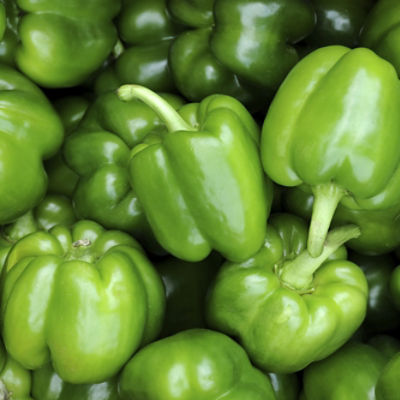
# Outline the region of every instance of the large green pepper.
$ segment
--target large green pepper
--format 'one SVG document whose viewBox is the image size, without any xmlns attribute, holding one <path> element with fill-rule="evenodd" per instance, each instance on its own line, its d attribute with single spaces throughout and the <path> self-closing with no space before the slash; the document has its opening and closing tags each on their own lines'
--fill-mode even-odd
<svg viewBox="0 0 400 400">
<path fill-rule="evenodd" d="M 359 41 L 359 34 L 367 16 L 369 11 L 373 4 L 373 0 L 310 0 L 316 11 L 317 19 L 316 26 L 312 34 L 306 38 L 306 42 L 312 46 L 319 47 L 330 45 L 342 45 L 350 47 L 355 47 Z"/>
<path fill-rule="evenodd" d="M 113 93 L 107 93 L 98 97 L 88 110 L 78 128 L 65 142 L 64 155 L 67 163 L 78 176 L 78 180 L 73 197 L 75 207 L 77 214 L 80 218 L 87 218 L 97 221 L 107 228 L 124 230 L 133 234 L 139 239 L 148 240 L 148 225 L 134 189 L 129 184 L 128 165 L 132 148 L 139 143 L 152 131 L 165 129 L 162 121 L 150 107 L 139 101 L 128 103 L 122 101 Z M 181 99 L 175 96 L 169 95 L 165 97 L 176 107 L 182 104 Z"/>
<path fill-rule="evenodd" d="M 163 281 L 166 293 L 166 311 L 161 336 L 169 336 L 183 330 L 195 328 L 205 328 L 205 300 L 207 291 L 222 262 L 222 258 L 216 253 L 212 253 L 209 257 L 202 261 L 197 263 L 191 263 L 170 257 L 154 263 L 157 270 Z"/>
<path fill-rule="evenodd" d="M 56 153 L 61 144 L 63 137 L 63 127 L 57 114 L 47 99 L 38 87 L 20 73 L 4 65 L 0 65 L 0 97 L 1 107 L 0 130 L 1 134 L 0 147 L 0 224 L 11 222 L 38 204 L 45 193 L 47 185 L 47 179 L 42 160 L 48 158 Z"/>
<path fill-rule="evenodd" d="M 77 220 L 72 205 L 71 200 L 61 195 L 48 194 L 36 207 L 17 219 L 12 224 L 6 225 L 0 228 L 0 270 L 2 269 L 7 255 L 14 243 L 31 233 L 41 230 L 49 230 L 56 225 L 61 224 L 70 226 Z"/>
<path fill-rule="evenodd" d="M 351 208 L 339 203 L 332 220 L 332 226 L 350 224 L 354 224 L 360 227 L 361 233 L 359 237 L 349 241 L 346 246 L 362 254 L 373 255 L 387 254 L 397 248 L 400 244 L 400 203 L 393 207 L 381 210 L 369 210 L 357 208 Z M 282 202 L 285 210 L 289 211 L 307 219 L 311 218 L 314 200 L 312 192 L 303 190 L 303 187 L 296 187 L 282 190 Z"/>
<path fill-rule="evenodd" d="M 1 309 L 3 339 L 8 352 L 26 368 L 37 369 L 51 361 L 56 371 L 64 381 L 75 383 L 94 383 L 103 381 L 116 374 L 138 347 L 154 339 L 160 331 L 164 309 L 164 291 L 161 280 L 135 240 L 127 234 L 119 231 L 107 231 L 95 222 L 81 220 L 70 229 L 62 225 L 55 226 L 48 232 L 37 232 L 27 236 L 15 244 L 8 255 L 4 269 Z"/>
<path fill-rule="evenodd" d="M 0 398 L 6 400 L 33 400 L 30 396 L 31 388 L 31 372 L 25 369 L 17 362 L 8 355 L 5 350 L 2 343 L 0 343 Z"/>
<path fill-rule="evenodd" d="M 360 48 L 353 50 L 339 46 L 329 46 L 312 52 L 294 67 L 280 88 L 269 110 L 263 126 L 261 148 L 264 169 L 271 179 L 284 186 L 298 186 L 303 184 L 310 188 L 315 195 L 308 242 L 309 253 L 316 258 L 320 253 L 334 213 L 339 202 L 351 209 L 368 209 L 379 210 L 391 208 L 400 203 L 400 115 L 400 84 L 393 66 L 367 49 Z"/>
<path fill-rule="evenodd" d="M 32 395 L 37 400 L 118 400 L 122 398 L 118 395 L 117 377 L 113 377 L 106 381 L 94 384 L 70 384 L 62 380 L 58 374 L 54 370 L 50 364 L 47 365 L 33 372 L 32 377 Z"/>
<path fill-rule="evenodd" d="M 400 76 L 400 55 L 399 51 L 400 35 L 400 29 L 399 25 L 400 21 L 400 3 L 396 0 L 379 0 L 373 8 L 366 21 L 361 33 L 361 44 L 372 49 L 379 55 L 392 63 Z"/>
<path fill-rule="evenodd" d="M 24 13 L 19 22 L 18 30 L 20 41 L 16 54 L 16 62 L 19 68 L 29 77 L 42 86 L 49 87 L 68 87 L 77 85 L 85 81 L 89 75 L 99 68 L 112 50 L 117 38 L 117 32 L 111 20 L 118 14 L 120 6 L 120 0 L 87 0 L 83 2 L 78 0 L 17 0 L 17 4 Z"/>
<path fill-rule="evenodd" d="M 168 54 L 170 46 L 175 36 L 182 28 L 172 19 L 166 8 L 166 0 L 150 0 L 144 1 L 124 0 L 117 22 L 119 34 L 125 48 L 113 64 L 96 79 L 96 91 L 101 93 L 117 87 L 125 83 L 133 83 L 142 85 L 156 91 L 169 92 L 173 91 L 175 87 L 168 64 Z"/>
<path fill-rule="evenodd" d="M 170 12 L 177 20 L 193 29 L 188 30 L 177 37 L 170 49 L 170 67 L 176 86 L 182 94 L 192 101 L 198 101 L 211 94 L 218 93 L 234 96 L 244 103 L 259 107 L 268 101 L 291 68 L 295 65 L 299 58 L 294 44 L 309 34 L 313 29 L 315 16 L 311 5 L 305 0 L 211 0 L 204 1 L 169 0 L 168 5 Z"/>
<path fill-rule="evenodd" d="M 64 195 L 72 198 L 72 196 L 78 181 L 78 176 L 65 162 L 62 151 L 60 151 L 53 157 L 45 162 L 45 166 L 48 177 L 48 192 Z M 55 101 L 54 105 L 59 114 L 65 130 L 65 136 L 69 135 L 76 130 L 86 111 L 89 105 L 89 101 L 81 96 L 68 96 Z"/>
<path fill-rule="evenodd" d="M 168 131 L 152 137 L 150 142 L 140 144 L 133 149 L 129 167 L 131 182 L 154 233 L 160 244 L 174 256 L 189 261 L 201 261 L 214 249 L 230 260 L 242 260 L 254 254 L 262 244 L 265 233 L 265 222 L 271 205 L 272 189 L 267 191 L 258 153 L 259 128 L 247 110 L 236 99 L 222 95 L 211 95 L 198 104 L 193 103 L 182 107 L 180 111 L 184 118 L 167 102 L 146 88 L 134 85 L 127 85 L 119 88 L 119 96 L 125 100 L 140 99 L 150 106 L 166 124 Z"/>
<path fill-rule="evenodd" d="M 358 234 L 358 229 L 350 226 L 339 228 L 329 233 L 321 257 L 312 258 L 306 250 L 307 224 L 298 217 L 287 214 L 276 214 L 270 217 L 264 245 L 257 254 L 240 264 L 228 262 L 222 266 L 210 291 L 207 308 L 207 321 L 211 327 L 238 338 L 254 364 L 268 372 L 290 373 L 300 370 L 312 362 L 327 357 L 345 343 L 362 323 L 366 312 L 368 287 L 366 279 L 360 268 L 347 260 L 339 259 L 325 262 L 344 242 Z"/>
<path fill-rule="evenodd" d="M 196 329 L 185 331 L 153 343 L 142 349 L 127 363 L 122 372 L 119 385 L 123 399 L 128 400 L 138 399 L 155 400 L 191 400 L 195 399 L 210 400 L 220 399 L 233 400 L 275 400 L 273 389 L 267 377 L 251 365 L 245 352 L 238 344 L 223 334 L 207 330 Z"/>
<path fill-rule="evenodd" d="M 312 364 L 304 370 L 303 379 L 304 400 L 375 400 L 375 389 L 379 377 L 387 361 L 384 355 L 372 346 L 360 343 L 354 342 L 349 343 L 326 359 Z"/>
</svg>

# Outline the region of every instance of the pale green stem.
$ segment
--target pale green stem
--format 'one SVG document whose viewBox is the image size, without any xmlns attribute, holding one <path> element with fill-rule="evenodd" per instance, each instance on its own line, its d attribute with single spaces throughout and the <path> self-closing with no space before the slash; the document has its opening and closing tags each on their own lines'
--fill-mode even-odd
<svg viewBox="0 0 400 400">
<path fill-rule="evenodd" d="M 297 290 L 303 290 L 309 288 L 312 282 L 314 273 L 338 248 L 351 239 L 357 238 L 361 234 L 359 227 L 352 225 L 347 225 L 334 229 L 329 232 L 325 241 L 324 242 L 321 254 L 317 257 L 312 257 L 306 249 L 293 260 L 285 262 L 279 272 L 280 279 L 288 286 Z"/>
<path fill-rule="evenodd" d="M 332 219 L 338 204 L 344 195 L 345 194 L 345 190 L 336 184 L 331 183 L 315 185 L 312 189 L 314 196 L 314 200 L 307 246 L 309 253 L 314 257 L 318 257 L 321 253 Z"/>
<path fill-rule="evenodd" d="M 195 131 L 195 129 L 186 122 L 180 115 L 167 101 L 151 90 L 139 85 L 129 84 L 120 87 L 117 92 L 119 98 L 124 101 L 129 101 L 135 99 L 139 99 L 155 111 L 160 118 L 165 124 L 170 132 L 179 131 Z"/>
</svg>

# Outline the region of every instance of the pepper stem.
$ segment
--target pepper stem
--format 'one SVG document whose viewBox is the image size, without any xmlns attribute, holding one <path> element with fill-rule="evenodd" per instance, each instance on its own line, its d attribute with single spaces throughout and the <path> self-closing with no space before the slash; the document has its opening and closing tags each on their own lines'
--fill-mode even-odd
<svg viewBox="0 0 400 400">
<path fill-rule="evenodd" d="M 308 239 L 307 248 L 312 257 L 316 257 L 320 256 L 332 219 L 338 204 L 346 192 L 343 188 L 333 183 L 325 183 L 314 186 L 312 189 L 314 196 L 314 201 Z"/>
<path fill-rule="evenodd" d="M 0 380 L 0 400 L 10 400 L 11 398 L 11 393 L 9 393 L 6 387 L 6 386 L 2 380 Z"/>
<path fill-rule="evenodd" d="M 297 290 L 301 290 L 308 289 L 312 282 L 314 273 L 329 257 L 333 253 L 342 245 L 351 239 L 357 238 L 361 233 L 359 227 L 355 225 L 347 225 L 332 230 L 328 234 L 323 246 L 321 254 L 317 257 L 312 257 L 306 249 L 293 260 L 285 262 L 281 268 L 279 274 L 281 280 L 288 286 Z"/>
<path fill-rule="evenodd" d="M 195 129 L 187 123 L 175 109 L 164 99 L 156 93 L 145 87 L 138 85 L 129 84 L 121 86 L 117 91 L 117 94 L 120 99 L 124 101 L 129 101 L 135 99 L 141 100 L 147 105 L 154 110 L 167 127 L 168 131 L 172 132 L 175 131 L 195 131 Z"/>
</svg>

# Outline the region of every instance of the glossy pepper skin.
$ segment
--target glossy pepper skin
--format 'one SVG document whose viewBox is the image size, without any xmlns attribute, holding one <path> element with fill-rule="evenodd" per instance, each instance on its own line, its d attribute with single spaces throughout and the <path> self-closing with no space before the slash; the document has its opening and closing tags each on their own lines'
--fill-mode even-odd
<svg viewBox="0 0 400 400">
<path fill-rule="evenodd" d="M 52 88 L 58 88 L 75 86 L 85 81 L 89 75 L 99 68 L 112 50 L 117 38 L 117 33 L 112 21 L 119 11 L 120 5 L 120 0 L 88 0 L 83 3 L 78 0 L 70 0 L 66 2 L 62 0 L 17 0 L 18 7 L 24 12 L 18 26 L 18 31 L 20 42 L 16 54 L 16 64 L 21 71 L 41 86 Z"/>
<path fill-rule="evenodd" d="M 47 364 L 47 365 L 37 370 L 32 373 L 32 394 L 35 399 L 39 400 L 120 400 L 121 398 L 118 393 L 117 381 L 117 377 L 113 377 L 104 382 L 93 384 L 71 384 L 63 381 L 50 365 L 52 364 Z"/>
<path fill-rule="evenodd" d="M 31 384 L 32 380 L 30 371 L 25 369 L 7 354 L 2 343 L 0 343 L 0 398 L 7 400 L 33 400 L 30 395 L 31 389 Z"/>
<path fill-rule="evenodd" d="M 136 399 L 157 400 L 183 400 L 198 399 L 211 400 L 223 398 L 227 400 L 275 400 L 273 389 L 267 377 L 251 365 L 245 352 L 237 343 L 223 334 L 207 330 L 194 329 L 182 332 L 170 337 L 152 343 L 138 352 L 126 365 L 121 374 L 119 384 L 122 398 L 126 400 Z"/>
<path fill-rule="evenodd" d="M 398 51 L 400 40 L 400 30 L 399 26 L 400 20 L 400 3 L 395 0 L 379 0 L 373 8 L 368 17 L 362 30 L 360 39 L 361 45 L 370 48 L 380 56 L 391 62 L 396 69 L 398 74 L 400 75 L 400 56 Z"/>
<path fill-rule="evenodd" d="M 400 83 L 393 67 L 368 49 L 360 48 L 353 50 L 339 46 L 329 46 L 314 51 L 295 66 L 281 86 L 268 112 L 262 129 L 261 151 L 264 168 L 269 177 L 280 185 L 292 187 L 304 184 L 312 190 L 315 199 L 309 234 L 308 249 L 311 255 L 317 257 L 320 253 L 335 210 L 339 202 L 349 208 L 378 210 L 387 209 L 399 204 L 400 184 L 400 154 L 397 150 L 400 145 L 400 114 L 396 112 L 400 105 Z"/>
<path fill-rule="evenodd" d="M 48 192 L 63 195 L 72 198 L 78 179 L 78 175 L 67 165 L 64 159 L 62 149 L 55 156 L 45 162 L 45 168 L 48 175 Z M 66 137 L 76 130 L 80 122 L 84 116 L 89 105 L 89 101 L 84 97 L 75 95 L 62 98 L 55 101 L 54 105 L 60 117 L 63 124 Z"/>
<path fill-rule="evenodd" d="M 358 45 L 359 41 L 359 34 L 362 27 L 373 4 L 373 0 L 310 0 L 316 12 L 316 25 L 314 31 L 306 38 L 306 42 L 313 47 L 319 47 L 331 45 L 341 45 L 349 47 L 354 47 Z"/>
<path fill-rule="evenodd" d="M 164 309 L 164 290 L 160 278 L 134 239 L 126 233 L 106 230 L 93 221 L 79 221 L 71 229 L 61 225 L 54 226 L 49 232 L 36 232 L 18 241 L 9 252 L 4 270 L 1 308 L 3 338 L 8 352 L 26 368 L 37 369 L 51 361 L 56 371 L 64 381 L 74 383 L 95 383 L 103 381 L 115 375 L 138 347 L 154 339 L 160 331 Z"/>
<path fill-rule="evenodd" d="M 208 289 L 219 268 L 222 263 L 222 258 L 218 253 L 213 253 L 203 261 L 196 263 L 191 263 L 172 257 L 168 257 L 160 261 L 155 261 L 154 264 L 163 281 L 166 293 L 166 308 L 163 326 L 161 333 L 161 337 L 168 336 L 184 330 L 195 328 L 205 328 L 205 300 Z"/>
<path fill-rule="evenodd" d="M 327 357 L 344 344 L 362 323 L 366 312 L 368 287 L 366 279 L 359 267 L 345 259 L 325 260 L 350 237 L 358 233 L 357 228 L 343 227 L 329 233 L 322 255 L 318 258 L 312 258 L 306 250 L 307 230 L 306 224 L 301 218 L 288 214 L 275 214 L 269 218 L 267 233 L 264 245 L 258 253 L 242 263 L 227 262 L 222 266 L 213 285 L 210 290 L 207 307 L 207 321 L 210 327 L 237 338 L 245 349 L 253 363 L 266 372 L 290 373 L 301 370 L 312 362 Z"/>
<path fill-rule="evenodd" d="M 39 230 L 49 230 L 54 226 L 60 224 L 70 226 L 77 220 L 73 209 L 71 200 L 64 196 L 60 195 L 48 194 L 34 209 L 29 211 L 9 225 L 2 226 L 0 229 L 0 271 L 5 263 L 7 255 L 14 243 L 28 235 Z"/>
<path fill-rule="evenodd" d="M 389 282 L 390 289 L 390 293 L 395 305 L 400 312 L 400 266 L 397 266 L 393 271 L 390 278 L 390 284 Z"/>
<path fill-rule="evenodd" d="M 20 17 L 20 13 L 17 4 L 15 0 L 1 0 L 0 4 L 3 8 L 5 13 L 5 24 L 3 34 L 0 41 L 0 62 L 11 66 L 15 66 L 15 55 L 18 43 L 18 24 Z"/>
<path fill-rule="evenodd" d="M 47 99 L 38 87 L 17 71 L 4 65 L 0 65 L 0 91 L 1 113 L 0 130 L 1 134 L 0 143 L 0 225 L 11 222 L 38 204 L 45 193 L 47 185 L 47 178 L 42 161 L 54 155 L 61 145 L 63 138 L 63 129 L 60 119 Z"/>
<path fill-rule="evenodd" d="M 385 366 L 382 371 L 377 383 L 375 392 L 377 400 L 397 400 L 400 392 L 399 374 L 400 368 L 400 352 L 399 352 L 393 356 Z"/>
<path fill-rule="evenodd" d="M 122 41 L 124 49 L 115 61 L 96 80 L 95 86 L 97 93 L 103 93 L 107 91 L 117 89 L 121 84 L 133 83 L 142 85 L 159 92 L 173 92 L 175 88 L 168 63 L 168 57 L 169 49 L 175 37 L 183 28 L 173 20 L 167 9 L 166 0 L 150 0 L 143 2 L 132 0 L 124 0 L 122 4 L 122 8 L 117 20 L 117 25 L 119 36 Z"/>
<path fill-rule="evenodd" d="M 314 363 L 305 369 L 303 375 L 303 380 L 304 400 L 338 400 L 342 399 L 351 400 L 376 400 L 375 389 L 378 379 L 387 361 L 383 354 L 370 345 L 354 342 L 347 344 L 329 357 L 324 360 Z"/>
<path fill-rule="evenodd" d="M 141 206 L 138 200 L 135 188 L 130 186 L 128 165 L 132 149 L 144 139 L 151 132 L 165 129 L 162 121 L 150 107 L 139 101 L 135 101 L 127 103 L 119 100 L 115 93 L 107 93 L 98 97 L 89 108 L 76 131 L 67 138 L 64 148 L 64 156 L 67 163 L 78 176 L 78 181 L 73 195 L 73 199 L 77 215 L 81 218 L 88 218 L 98 222 L 107 228 L 124 230 L 133 234 L 139 239 L 148 236 L 148 225 Z M 182 100 L 176 96 L 166 95 L 167 100 L 176 107 L 182 105 Z"/>
<path fill-rule="evenodd" d="M 387 209 L 379 210 L 371 210 L 347 207 L 343 204 L 339 204 L 332 219 L 332 226 L 338 226 L 348 224 L 354 224 L 360 227 L 361 235 L 357 238 L 355 238 L 346 243 L 346 246 L 361 254 L 369 255 L 373 256 L 386 254 L 397 248 L 400 244 L 400 203 Z M 314 197 L 311 191 L 306 191 L 301 186 L 282 190 L 282 201 L 284 209 L 295 214 L 307 219 L 311 218 L 314 200 Z"/>
<path fill-rule="evenodd" d="M 363 255 L 352 252 L 349 256 L 350 260 L 358 265 L 363 271 L 367 280 L 369 289 L 368 300 L 368 304 L 366 317 L 363 323 L 363 327 L 368 334 L 375 334 L 389 331 L 393 331 L 400 326 L 400 314 L 396 307 L 392 296 L 390 292 L 390 285 L 392 274 L 397 264 L 395 258 L 390 254 L 375 256 L 371 256 Z"/>
<path fill-rule="evenodd" d="M 137 98 L 148 104 L 166 124 L 168 131 L 151 138 L 151 142 L 143 143 L 133 149 L 129 165 L 130 180 L 157 240 L 170 254 L 187 261 L 201 261 L 214 249 L 228 259 L 242 260 L 255 253 L 262 244 L 265 233 L 265 223 L 271 205 L 272 189 L 267 190 L 258 153 L 258 126 L 244 106 L 232 97 L 221 95 L 211 95 L 198 104 L 194 103 L 182 107 L 179 114 L 167 102 L 146 88 L 135 85 L 126 85 L 119 89 L 119 96 L 126 101 Z"/>
<path fill-rule="evenodd" d="M 197 1 L 183 0 L 168 0 L 168 7 L 173 17 L 183 24 L 191 28 L 178 36 L 171 46 L 169 60 L 171 71 L 177 88 L 186 97 L 192 101 L 198 101 L 211 94 L 217 93 L 230 95 L 253 107 L 258 106 L 272 96 L 286 75 L 299 59 L 294 44 L 309 34 L 314 27 L 315 17 L 312 7 L 306 0 L 264 0 L 260 1 L 236 0 Z"/>
</svg>

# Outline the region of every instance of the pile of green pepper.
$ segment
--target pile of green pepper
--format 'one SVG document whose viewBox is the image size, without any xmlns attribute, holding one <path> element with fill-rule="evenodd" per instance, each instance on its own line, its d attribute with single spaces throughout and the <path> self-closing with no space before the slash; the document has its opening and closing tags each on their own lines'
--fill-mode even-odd
<svg viewBox="0 0 400 400">
<path fill-rule="evenodd" d="M 400 400 L 400 40 L 400 1 L 391 0 L 0 0 L 0 400 Z"/>
</svg>

